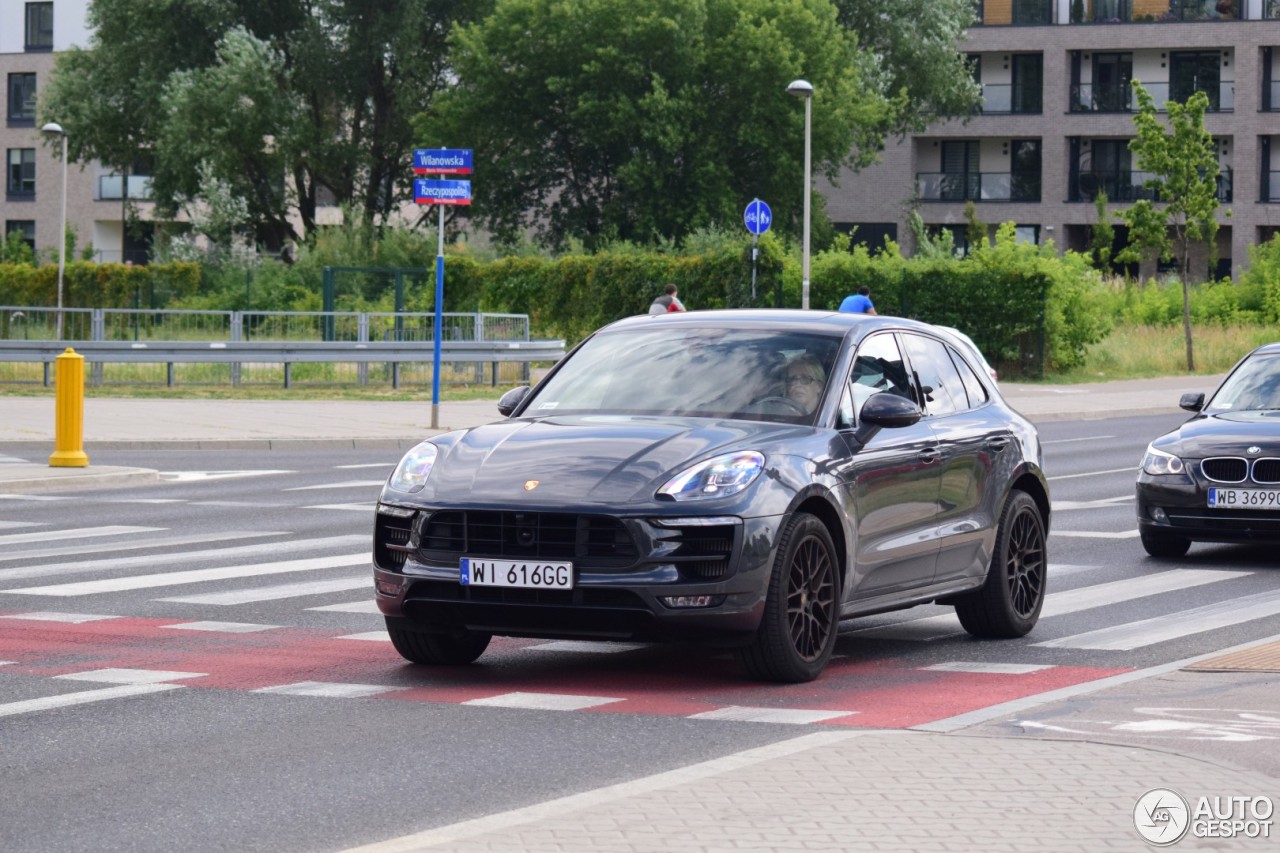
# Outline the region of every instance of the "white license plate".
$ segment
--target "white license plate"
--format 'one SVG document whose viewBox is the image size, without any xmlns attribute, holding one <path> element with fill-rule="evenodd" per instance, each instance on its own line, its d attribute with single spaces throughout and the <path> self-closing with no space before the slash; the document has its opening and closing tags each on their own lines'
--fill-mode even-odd
<svg viewBox="0 0 1280 853">
<path fill-rule="evenodd" d="M 460 564 L 460 584 L 465 585 L 518 588 L 530 588 L 568 590 L 573 588 L 573 567 L 571 562 L 514 561 L 468 558 L 463 557 Z"/>
<path fill-rule="evenodd" d="M 1265 509 L 1280 510 L 1280 489 L 1242 489 L 1220 488 L 1213 487 L 1208 490 L 1208 507 L 1216 509 Z"/>
</svg>

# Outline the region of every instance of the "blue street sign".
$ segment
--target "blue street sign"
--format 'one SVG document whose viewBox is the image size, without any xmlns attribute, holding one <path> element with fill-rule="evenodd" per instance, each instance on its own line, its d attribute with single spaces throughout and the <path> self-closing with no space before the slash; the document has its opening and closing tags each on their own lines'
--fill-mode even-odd
<svg viewBox="0 0 1280 853">
<path fill-rule="evenodd" d="M 413 170 L 417 174 L 472 174 L 472 149 L 443 149 L 415 149 L 414 154 Z"/>
<path fill-rule="evenodd" d="M 438 204 L 471 205 L 471 182 L 467 180 L 438 180 L 418 178 L 414 180 L 414 201 L 419 204 Z"/>
<path fill-rule="evenodd" d="M 757 236 L 769 230 L 772 218 L 769 206 L 763 201 L 757 198 L 747 205 L 744 214 L 744 222 L 749 232 Z"/>
</svg>

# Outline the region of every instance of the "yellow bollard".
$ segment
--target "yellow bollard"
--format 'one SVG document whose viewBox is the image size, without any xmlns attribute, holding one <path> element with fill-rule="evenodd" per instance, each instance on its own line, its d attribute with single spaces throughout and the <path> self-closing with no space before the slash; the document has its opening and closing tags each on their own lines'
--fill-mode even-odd
<svg viewBox="0 0 1280 853">
<path fill-rule="evenodd" d="M 83 436 L 84 358 L 69 347 L 56 360 L 56 412 L 55 451 L 48 460 L 51 467 L 87 467 L 90 461 L 82 448 Z"/>
</svg>

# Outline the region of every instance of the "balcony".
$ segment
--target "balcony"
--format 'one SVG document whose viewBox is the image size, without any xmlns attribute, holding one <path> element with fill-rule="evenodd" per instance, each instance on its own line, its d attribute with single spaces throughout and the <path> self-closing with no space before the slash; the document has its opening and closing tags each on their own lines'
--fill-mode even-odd
<svg viewBox="0 0 1280 853">
<path fill-rule="evenodd" d="M 1117 112 L 1124 113 L 1137 111 L 1137 104 L 1129 85 L 1109 85 L 1077 84 L 1072 86 L 1070 107 L 1072 112 Z M 1234 112 L 1234 81 L 1221 81 L 1215 86 L 1205 90 L 1209 98 L 1208 112 Z M 1172 91 L 1169 82 L 1143 83 L 1144 87 L 1151 95 L 1158 111 L 1164 112 L 1168 101 L 1173 100 L 1182 103 L 1194 92 Z"/>
<path fill-rule="evenodd" d="M 1204 21 L 1235 20 L 1243 17 L 1243 0 L 1171 0 L 1170 10 L 1158 19 L 1162 21 L 1181 22 Z"/>
<path fill-rule="evenodd" d="M 982 103 L 978 112 L 983 115 L 1026 115 L 1042 113 L 1041 90 L 1027 86 L 1016 86 L 1012 84 L 983 84 L 981 86 L 982 94 Z"/>
<path fill-rule="evenodd" d="M 1071 24 L 1098 24 L 1131 22 L 1133 18 L 1132 0 L 1088 0 L 1080 4 L 1072 3 L 1071 14 Z"/>
<path fill-rule="evenodd" d="M 125 188 L 122 176 L 118 175 L 105 175 L 99 177 L 96 200 L 105 201 L 119 201 L 124 199 L 123 193 Z M 151 176 L 129 175 L 127 179 L 127 185 L 128 199 L 139 201 L 151 201 Z"/>
<path fill-rule="evenodd" d="M 917 191 L 921 201 L 946 202 L 1038 202 L 1040 198 L 1040 181 L 1038 176 L 1003 173 L 970 173 L 917 173 Z"/>
<path fill-rule="evenodd" d="M 1127 203 L 1139 200 L 1160 201 L 1158 193 L 1144 186 L 1144 182 L 1156 176 L 1152 173 L 1126 170 L 1115 170 L 1108 172 L 1082 172 L 1075 179 L 1069 193 L 1069 202 L 1093 201 L 1100 191 L 1105 192 L 1109 202 Z M 1230 204 L 1233 198 L 1233 172 L 1228 168 L 1222 170 L 1218 177 L 1218 201 Z"/>
</svg>

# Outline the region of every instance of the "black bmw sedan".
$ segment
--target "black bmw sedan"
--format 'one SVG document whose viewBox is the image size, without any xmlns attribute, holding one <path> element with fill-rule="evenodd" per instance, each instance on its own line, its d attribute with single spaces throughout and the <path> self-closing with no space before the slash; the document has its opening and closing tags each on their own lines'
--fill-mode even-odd
<svg viewBox="0 0 1280 853">
<path fill-rule="evenodd" d="M 1020 637 L 1037 623 L 1045 594 L 1049 499 L 1038 434 L 1030 423 L 1006 405 L 985 371 L 948 336 L 925 324 L 888 317 L 807 311 L 708 311 L 626 318 L 596 332 L 565 357 L 536 387 L 510 390 L 497 405 L 504 420 L 431 438 L 407 452 L 381 492 L 373 548 L 376 596 L 394 646 L 407 661 L 426 664 L 467 664 L 481 656 L 493 635 L 611 640 L 700 640 L 733 646 L 748 674 L 764 680 L 796 682 L 817 678 L 831 656 L 840 620 L 936 602 L 954 606 L 965 629 L 979 637 Z"/>
<path fill-rule="evenodd" d="M 1137 519 L 1142 545 L 1152 557 L 1178 557 L 1186 554 L 1193 541 L 1216 542 L 1280 541 L 1280 342 L 1257 347 L 1237 364 L 1207 402 L 1203 393 L 1184 394 L 1179 405 L 1195 414 L 1185 424 L 1149 443 L 1137 479 Z"/>
</svg>

